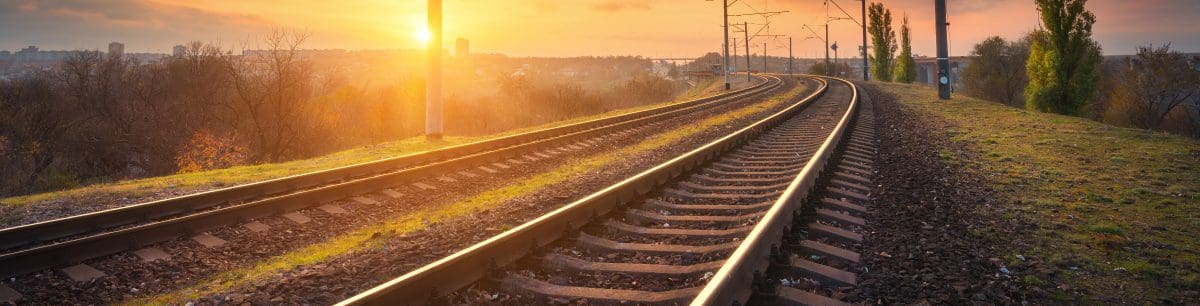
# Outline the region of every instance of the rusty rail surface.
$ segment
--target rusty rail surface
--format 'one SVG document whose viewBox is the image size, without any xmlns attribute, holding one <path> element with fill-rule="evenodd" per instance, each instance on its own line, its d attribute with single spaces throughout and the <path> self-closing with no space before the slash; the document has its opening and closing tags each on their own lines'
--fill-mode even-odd
<svg viewBox="0 0 1200 306">
<path fill-rule="evenodd" d="M 765 75 L 757 85 L 742 90 L 632 113 L 425 152 L 194 194 L 9 228 L 0 230 L 0 250 L 36 245 L 0 255 L 0 277 L 9 277 L 133 249 L 185 235 L 196 234 L 227 224 L 304 208 L 317 203 L 342 199 L 461 168 L 484 164 L 518 155 L 533 150 L 565 144 L 627 128 L 634 127 L 719 104 L 767 92 L 781 86 L 781 79 Z M 248 200 L 246 203 L 217 208 L 223 204 Z M 93 236 L 86 234 L 110 230 Z"/>
<path fill-rule="evenodd" d="M 783 110 L 712 142 L 539 217 L 533 220 L 361 293 L 343 301 L 338 305 L 419 305 L 435 298 L 460 289 L 486 276 L 489 272 L 512 263 L 528 255 L 536 249 L 542 247 L 630 202 L 655 190 L 684 174 L 695 169 L 752 140 L 800 112 L 826 93 L 829 84 L 822 79 L 812 78 L 822 84 L 815 92 Z M 822 167 L 810 162 L 805 171 L 788 186 L 787 196 L 775 203 L 771 211 L 777 213 L 794 205 L 792 199 L 807 192 Z M 722 267 L 723 275 L 731 279 L 742 274 L 751 259 L 760 253 L 749 251 L 758 249 L 770 237 L 765 237 L 741 250 L 737 262 L 731 262 L 734 268 Z M 847 122 L 843 116 L 836 131 L 829 136 L 814 159 L 818 163 L 823 163 L 832 151 L 828 148 L 835 146 Z M 742 287 L 723 285 L 713 290 L 741 291 Z M 851 102 L 846 116 L 853 112 L 855 103 Z M 742 296 L 740 292 L 718 296 Z M 854 90 L 854 85 L 839 79 L 834 80 L 848 84 Z M 757 228 L 754 233 L 768 232 Z M 778 221 L 779 217 L 764 220 Z M 853 97 L 857 100 L 857 89 Z"/>
</svg>

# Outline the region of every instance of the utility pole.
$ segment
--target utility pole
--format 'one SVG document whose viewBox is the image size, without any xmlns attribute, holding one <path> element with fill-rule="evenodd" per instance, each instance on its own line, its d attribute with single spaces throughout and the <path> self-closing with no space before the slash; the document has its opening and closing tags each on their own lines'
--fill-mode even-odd
<svg viewBox="0 0 1200 306">
<path fill-rule="evenodd" d="M 824 38 L 825 46 L 825 68 L 827 76 L 831 70 L 830 62 L 829 51 L 830 46 L 828 41 L 829 35 L 828 36 L 829 29 L 828 23 L 825 24 L 825 34 Z"/>
<path fill-rule="evenodd" d="M 788 36 L 789 42 L 788 48 L 789 52 L 788 71 L 789 76 L 793 75 L 794 74 L 793 65 L 794 57 L 792 51 L 792 37 Z"/>
<path fill-rule="evenodd" d="M 764 50 L 763 57 L 763 68 L 762 73 L 767 73 L 768 67 L 767 49 L 768 45 L 765 41 L 763 44 L 764 46 L 763 52 Z"/>
<path fill-rule="evenodd" d="M 862 35 L 863 77 L 864 81 L 869 81 L 869 69 L 867 45 L 867 21 L 866 17 L 867 11 L 867 0 L 862 0 Z"/>
<path fill-rule="evenodd" d="M 748 26 L 748 22 L 744 22 L 743 28 L 744 30 L 745 49 L 746 57 L 746 78 L 747 82 L 751 81 L 750 65 L 750 60 L 751 60 L 750 56 L 748 32 L 749 30 Z"/>
<path fill-rule="evenodd" d="M 428 78 L 426 82 L 426 127 L 425 132 L 427 140 L 441 140 L 444 131 L 443 127 L 442 74 L 442 0 L 428 0 L 428 27 L 430 38 L 428 49 Z"/>
<path fill-rule="evenodd" d="M 730 62 L 730 66 L 732 71 L 736 71 L 737 51 L 736 46 L 737 46 L 736 42 L 736 38 L 733 38 L 733 55 L 732 62 Z"/>
<path fill-rule="evenodd" d="M 946 0 L 935 0 L 936 28 L 937 59 L 938 71 L 938 77 L 939 99 L 949 99 L 951 94 L 950 89 L 950 82 L 951 78 L 949 68 L 947 32 L 947 23 Z"/>
<path fill-rule="evenodd" d="M 729 28 L 729 18 L 728 11 L 729 5 L 728 0 L 723 0 L 723 11 L 724 27 L 723 25 L 724 33 L 724 68 L 723 66 L 725 83 L 725 90 L 731 90 L 730 77 L 730 60 L 729 49 L 730 45 Z"/>
</svg>

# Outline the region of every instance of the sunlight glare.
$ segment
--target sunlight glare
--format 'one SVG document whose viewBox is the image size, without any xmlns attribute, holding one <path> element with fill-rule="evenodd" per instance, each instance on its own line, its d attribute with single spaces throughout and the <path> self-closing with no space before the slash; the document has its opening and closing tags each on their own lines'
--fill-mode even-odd
<svg viewBox="0 0 1200 306">
<path fill-rule="evenodd" d="M 419 42 L 423 44 L 427 44 L 431 39 L 431 35 L 429 31 L 426 29 L 419 29 L 413 33 L 414 38 Z"/>
</svg>

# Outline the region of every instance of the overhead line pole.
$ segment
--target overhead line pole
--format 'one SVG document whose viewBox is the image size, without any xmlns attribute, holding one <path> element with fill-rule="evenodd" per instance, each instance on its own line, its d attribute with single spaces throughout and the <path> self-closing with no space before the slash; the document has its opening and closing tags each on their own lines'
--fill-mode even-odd
<svg viewBox="0 0 1200 306">
<path fill-rule="evenodd" d="M 867 46 L 867 21 L 866 17 L 867 9 L 867 0 L 862 0 L 862 20 L 861 24 L 862 28 L 862 35 L 863 77 L 864 81 L 869 81 L 869 66 Z"/>
<path fill-rule="evenodd" d="M 949 99 L 951 94 L 950 89 L 950 78 L 947 33 L 947 25 L 946 0 L 935 0 L 936 43 L 937 47 L 937 66 L 939 77 L 938 81 L 939 95 L 939 99 Z"/>
<path fill-rule="evenodd" d="M 428 0 L 428 29 L 430 36 L 428 48 L 428 78 L 426 82 L 426 140 L 441 140 L 443 132 L 442 69 L 442 0 Z"/>
<path fill-rule="evenodd" d="M 789 41 L 788 48 L 789 52 L 788 71 L 789 76 L 793 75 L 794 73 L 794 58 L 792 48 L 792 37 L 790 36 L 788 37 Z"/>
<path fill-rule="evenodd" d="M 768 67 L 767 51 L 768 45 L 765 41 L 763 44 L 764 46 L 763 52 L 764 50 L 763 57 L 763 68 L 762 73 L 767 73 Z"/>
<path fill-rule="evenodd" d="M 745 47 L 746 59 L 746 76 L 747 82 L 751 82 L 750 63 L 750 57 L 748 27 L 748 22 L 744 22 L 743 26 L 744 32 Z"/>
<path fill-rule="evenodd" d="M 729 28 L 729 20 L 728 9 L 729 5 L 728 0 L 723 0 L 724 38 L 724 68 L 723 66 L 725 83 L 725 90 L 731 90 L 730 77 L 730 58 L 729 49 L 730 45 Z"/>
</svg>

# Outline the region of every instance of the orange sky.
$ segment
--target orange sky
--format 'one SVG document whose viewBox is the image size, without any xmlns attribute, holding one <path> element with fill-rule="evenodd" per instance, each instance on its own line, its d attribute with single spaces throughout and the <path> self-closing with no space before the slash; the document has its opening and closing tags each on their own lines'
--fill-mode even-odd
<svg viewBox="0 0 1200 306">
<path fill-rule="evenodd" d="M 348 0 L 344 1 L 292 0 L 287 2 L 260 0 L 112 0 L 108 1 L 62 0 L 58 1 L 0 0 L 0 50 L 14 50 L 27 45 L 37 45 L 45 49 L 101 49 L 110 41 L 124 41 L 131 52 L 169 52 L 171 46 L 189 40 L 216 41 L 227 47 L 238 47 L 274 27 L 305 29 L 313 33 L 308 48 L 379 49 L 413 48 L 419 46 L 414 34 L 424 26 L 425 0 Z M 691 57 L 719 49 L 721 36 L 719 0 L 445 0 L 446 40 L 462 37 L 471 39 L 473 51 L 502 53 L 514 56 L 636 55 L 656 57 Z M 1200 51 L 1200 6 L 1195 0 L 1149 0 L 1139 1 L 1091 0 L 1088 7 L 1097 14 L 1096 36 L 1107 54 L 1128 54 L 1141 44 L 1172 42 L 1177 50 Z M 952 54 L 967 54 L 971 45 L 990 35 L 1015 37 L 1036 27 L 1036 13 L 1031 0 L 950 0 Z M 791 12 L 771 18 L 771 33 L 796 36 L 795 55 L 805 57 L 821 56 L 820 41 L 801 39 L 810 34 L 799 26 L 805 23 L 820 23 L 826 17 L 822 0 L 746 0 L 733 5 L 731 13 L 784 10 Z M 930 56 L 933 49 L 932 0 L 896 0 L 883 2 L 894 11 L 897 28 L 901 14 L 910 14 L 914 31 L 914 52 Z M 831 23 L 831 40 L 840 42 L 843 57 L 855 51 L 861 40 L 857 24 L 844 20 Z M 786 40 L 769 41 L 769 54 L 786 55 Z M 843 7 L 858 19 L 860 2 L 841 0 Z M 762 18 L 734 18 L 734 22 L 762 23 Z M 764 38 L 755 38 L 752 50 L 760 54 Z M 834 7 L 830 14 L 840 14 Z"/>
</svg>

